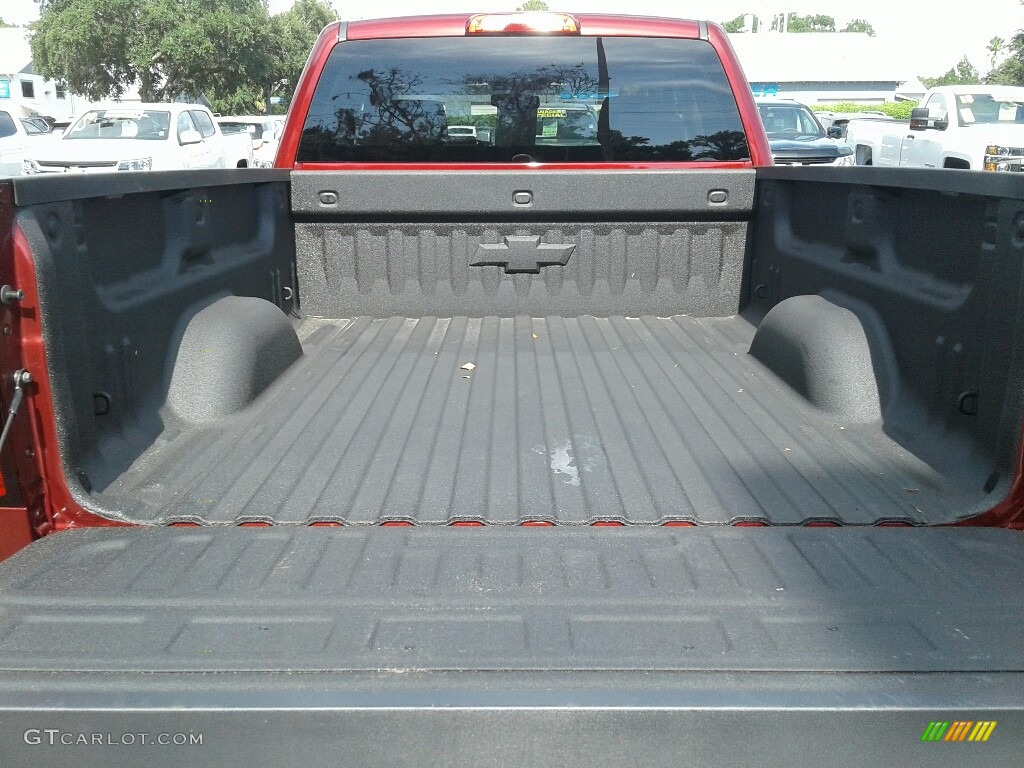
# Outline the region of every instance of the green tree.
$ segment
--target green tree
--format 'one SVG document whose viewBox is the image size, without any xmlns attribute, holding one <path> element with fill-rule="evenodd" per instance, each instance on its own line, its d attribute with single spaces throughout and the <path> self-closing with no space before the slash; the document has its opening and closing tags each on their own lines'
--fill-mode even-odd
<svg viewBox="0 0 1024 768">
<path fill-rule="evenodd" d="M 221 115 L 263 114 L 265 110 L 265 91 L 257 84 L 246 84 L 226 93 L 222 93 L 215 91 L 207 91 L 206 95 L 213 110 Z"/>
<path fill-rule="evenodd" d="M 272 65 L 270 19 L 262 0 L 49 0 L 42 8 L 40 19 L 32 25 L 31 47 L 36 72 L 94 100 L 120 96 L 136 83 L 144 101 L 168 101 L 184 94 L 231 94 L 252 84 L 267 82 Z"/>
<path fill-rule="evenodd" d="M 821 14 L 807 15 L 801 15 L 791 12 L 786 15 L 786 31 L 793 33 L 816 32 L 836 32 L 836 23 L 833 17 Z M 780 29 L 782 18 L 781 14 L 773 19 L 771 29 L 776 31 Z"/>
<path fill-rule="evenodd" d="M 872 25 L 864 19 L 852 19 L 841 32 L 849 32 L 866 33 L 870 36 L 874 37 L 876 33 Z"/>
<path fill-rule="evenodd" d="M 755 32 L 759 31 L 759 20 L 756 14 L 742 13 L 734 19 L 727 21 L 721 22 L 721 25 L 727 33 L 739 33 L 744 32 L 746 25 L 746 18 L 751 17 L 751 32 Z"/>
<path fill-rule="evenodd" d="M 991 70 L 985 79 L 987 83 L 1009 85 L 1024 85 L 1024 30 L 1020 30 L 1010 41 L 1003 50 L 1005 58 Z M 992 41 L 989 48 L 991 52 Z"/>
<path fill-rule="evenodd" d="M 929 88 L 946 85 L 969 84 L 977 84 L 981 82 L 980 74 L 976 68 L 965 55 L 956 65 L 943 74 L 937 77 L 920 77 L 922 84 Z"/>
<path fill-rule="evenodd" d="M 542 0 L 526 0 L 523 4 L 515 9 L 519 12 L 546 11 L 550 10 L 547 3 Z"/>
<path fill-rule="evenodd" d="M 723 27 L 724 31 L 731 34 L 743 32 L 745 25 L 745 14 L 741 14 L 732 20 L 720 22 L 722 27 Z"/>
<path fill-rule="evenodd" d="M 995 70 L 1006 49 L 1006 42 L 1002 37 L 996 36 L 990 40 L 986 49 L 990 55 L 990 69 Z"/>
<path fill-rule="evenodd" d="M 811 105 L 811 109 L 816 112 L 853 113 L 868 111 L 880 112 L 892 118 L 900 120 L 909 120 L 913 108 L 917 107 L 919 102 L 914 100 L 894 102 L 863 104 L 849 102 Z"/>
<path fill-rule="evenodd" d="M 2 18 L 0 18 L 0 28 L 4 28 L 13 26 L 15 25 L 9 24 Z"/>
<path fill-rule="evenodd" d="M 268 78 L 262 88 L 262 98 L 266 103 L 266 110 L 270 112 L 269 98 L 276 95 L 289 101 L 310 52 L 319 34 L 325 26 L 337 20 L 338 15 L 328 0 L 297 0 L 290 10 L 272 17 L 271 21 L 272 39 L 271 45 L 272 63 Z"/>
</svg>

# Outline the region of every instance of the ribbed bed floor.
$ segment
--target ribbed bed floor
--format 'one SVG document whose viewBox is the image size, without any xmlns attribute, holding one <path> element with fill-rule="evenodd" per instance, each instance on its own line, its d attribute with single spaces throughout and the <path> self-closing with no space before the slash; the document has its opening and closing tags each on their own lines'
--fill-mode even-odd
<svg viewBox="0 0 1024 768">
<path fill-rule="evenodd" d="M 99 505 L 140 521 L 192 520 L 226 524 L 249 520 L 296 524 L 322 520 L 364 525 L 393 520 L 440 524 L 463 519 L 509 525 L 533 519 L 580 525 L 600 520 L 650 525 L 674 520 L 713 524 L 748 521 L 790 525 L 819 520 L 868 525 L 887 520 L 932 523 L 954 520 L 984 501 L 976 464 L 966 455 L 944 457 L 957 478 L 940 473 L 886 435 L 880 425 L 840 424 L 810 407 L 747 352 L 755 328 L 743 318 L 491 318 L 310 320 L 300 329 L 306 355 L 247 410 L 208 429 L 169 424 L 161 438 L 114 483 L 93 495 Z"/>
</svg>

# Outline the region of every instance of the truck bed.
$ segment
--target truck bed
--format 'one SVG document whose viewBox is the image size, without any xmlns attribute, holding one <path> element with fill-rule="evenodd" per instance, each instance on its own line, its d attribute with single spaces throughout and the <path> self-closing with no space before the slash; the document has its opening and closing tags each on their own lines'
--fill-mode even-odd
<svg viewBox="0 0 1024 768">
<path fill-rule="evenodd" d="M 820 412 L 748 352 L 757 326 L 747 318 L 582 317 L 309 319 L 298 327 L 304 354 L 251 407 L 208 426 L 170 421 L 161 436 L 128 470 L 94 496 L 102 506 L 124 510 L 129 519 L 145 522 L 193 521 L 216 524 L 244 522 L 376 524 L 387 521 L 442 524 L 457 521 L 511 524 L 532 520 L 581 525 L 603 520 L 642 525 L 667 522 L 799 524 L 817 520 L 865 526 L 891 520 L 919 524 L 953 521 L 984 500 L 984 467 L 955 441 L 932 448 L 932 466 L 914 455 L 915 436 L 905 434 L 906 446 L 876 423 L 854 425 Z"/>
<path fill-rule="evenodd" d="M 446 173 L 326 172 L 156 175 L 141 180 L 38 179 L 13 184 L 33 277 L 21 306 L 22 335 L 40 335 L 51 363 L 12 360 L 10 367 L 49 372 L 56 429 L 43 441 L 50 466 L 61 465 L 69 496 L 56 513 L 74 517 L 73 506 L 110 520 L 149 524 L 474 523 L 766 524 L 931 525 L 963 521 L 1000 505 L 1013 483 L 1020 438 L 1024 262 L 1012 223 L 1021 214 L 1019 180 L 867 169 L 771 169 L 758 171 Z M 11 435 L 15 445 L 25 438 L 19 418 Z M 517 192 L 529 189 L 532 203 L 520 207 Z"/>
</svg>

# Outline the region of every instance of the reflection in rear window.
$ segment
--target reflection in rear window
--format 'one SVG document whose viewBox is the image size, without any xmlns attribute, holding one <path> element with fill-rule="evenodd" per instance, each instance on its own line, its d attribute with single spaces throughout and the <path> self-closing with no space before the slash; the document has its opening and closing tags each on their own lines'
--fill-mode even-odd
<svg viewBox="0 0 1024 768">
<path fill-rule="evenodd" d="M 317 86 L 297 153 L 299 162 L 622 162 L 668 162 L 745 160 L 750 155 L 736 104 L 721 63 L 712 46 L 705 41 L 651 38 L 539 37 L 457 38 L 352 41 L 335 46 Z"/>
</svg>

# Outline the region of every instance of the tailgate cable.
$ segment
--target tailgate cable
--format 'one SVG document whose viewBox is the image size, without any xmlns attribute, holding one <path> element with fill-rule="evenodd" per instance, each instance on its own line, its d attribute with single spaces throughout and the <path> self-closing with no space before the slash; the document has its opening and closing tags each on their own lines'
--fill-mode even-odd
<svg viewBox="0 0 1024 768">
<path fill-rule="evenodd" d="M 24 395 L 24 386 L 32 382 L 32 377 L 30 372 L 24 369 L 20 369 L 13 374 L 14 384 L 14 391 L 13 396 L 3 428 L 0 434 L 0 450 L 1 452 L 6 441 L 15 416 L 21 405 Z"/>
</svg>

